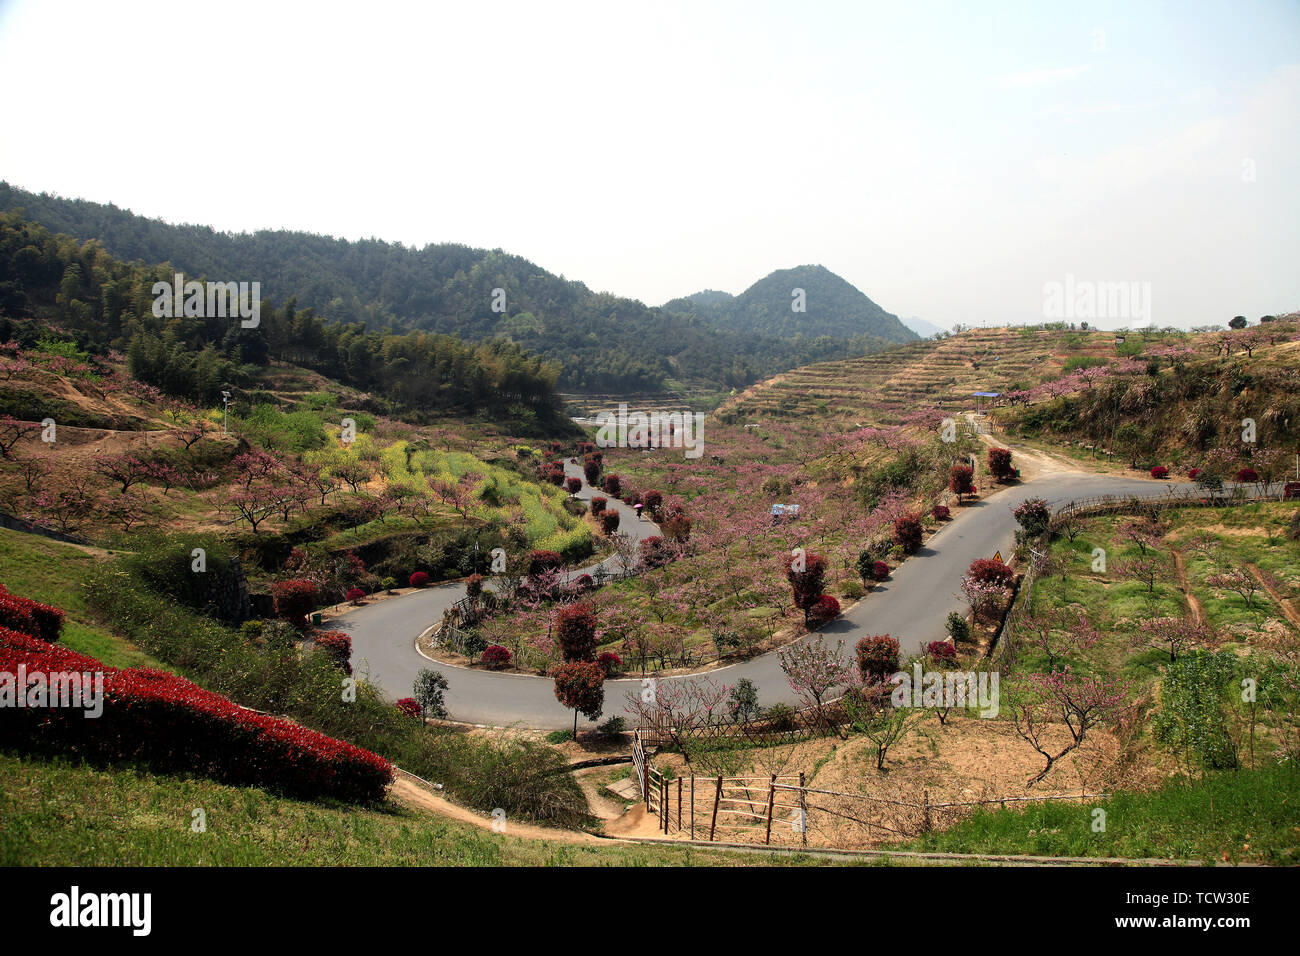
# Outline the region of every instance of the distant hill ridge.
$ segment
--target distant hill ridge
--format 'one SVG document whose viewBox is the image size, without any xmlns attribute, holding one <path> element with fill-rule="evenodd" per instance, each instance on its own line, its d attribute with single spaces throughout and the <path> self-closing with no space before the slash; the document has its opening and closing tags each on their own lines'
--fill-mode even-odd
<svg viewBox="0 0 1300 956">
<path fill-rule="evenodd" d="M 904 325 L 898 317 L 888 312 L 843 278 L 821 265 L 803 265 L 793 268 L 776 270 L 752 285 L 738 296 L 707 290 L 665 303 L 664 310 L 696 314 L 716 327 L 739 332 L 783 336 L 803 335 L 813 337 L 821 335 L 843 338 L 866 334 L 900 344 L 916 340 L 918 336 Z M 796 290 L 802 290 L 802 303 L 796 295 Z M 804 310 L 795 311 L 801 303 Z"/>
<path fill-rule="evenodd" d="M 311 310 L 329 320 L 383 329 L 433 331 L 477 343 L 504 337 L 558 366 L 558 387 L 571 392 L 665 391 L 685 388 L 727 391 L 809 363 L 870 354 L 915 337 L 861 293 L 821 266 L 776 271 L 736 298 L 720 292 L 702 293 L 681 309 L 649 307 L 639 301 L 589 289 L 586 285 L 551 273 L 519 256 L 452 243 L 429 244 L 419 249 L 371 238 L 355 241 L 289 230 L 225 233 L 203 225 L 176 225 L 138 215 L 114 205 L 33 193 L 0 182 L 0 211 L 24 210 L 25 218 L 82 241 L 97 240 L 114 258 L 151 264 L 165 262 L 195 278 L 259 281 L 263 298 Z M 791 284 L 806 288 L 808 312 L 791 313 Z M 493 311 L 495 289 L 505 289 L 505 312 Z"/>
</svg>

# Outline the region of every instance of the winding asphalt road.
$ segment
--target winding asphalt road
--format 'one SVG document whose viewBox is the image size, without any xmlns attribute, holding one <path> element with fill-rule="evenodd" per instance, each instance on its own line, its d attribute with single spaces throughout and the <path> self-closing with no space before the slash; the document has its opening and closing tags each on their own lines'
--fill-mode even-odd
<svg viewBox="0 0 1300 956">
<path fill-rule="evenodd" d="M 1044 497 L 1054 509 L 1075 500 L 1103 494 L 1148 494 L 1180 485 L 1067 471 L 1036 478 L 965 505 L 918 553 L 901 564 L 888 581 L 878 585 L 847 614 L 821 629 L 831 640 L 844 639 L 846 654 L 862 636 L 888 633 L 899 639 L 905 653 L 946 637 L 946 615 L 966 609 L 959 583 L 973 559 L 1012 551 L 1016 525 L 1011 510 L 1030 497 Z M 416 637 L 441 619 L 443 611 L 465 596 L 464 584 L 449 583 L 353 610 L 331 622 L 331 626 L 352 634 L 354 669 L 394 697 L 409 696 L 418 670 L 432 666 L 448 677 L 447 707 L 453 719 L 496 726 L 518 724 L 545 729 L 572 727 L 572 714 L 555 699 L 550 678 L 483 671 L 432 662 L 415 650 Z M 776 651 L 753 659 L 707 672 L 728 685 L 746 677 L 759 689 L 760 704 L 798 703 L 780 667 Z M 622 713 L 626 692 L 641 689 L 640 678 L 609 681 L 606 685 L 606 717 Z M 610 499 L 622 515 L 620 528 L 638 540 L 659 532 L 654 523 L 637 519 L 634 509 Z M 586 501 L 597 492 L 584 482 L 579 497 Z M 581 477 L 581 468 L 567 463 L 566 473 Z M 601 563 L 612 569 L 617 557 Z M 690 680 L 690 675 L 660 680 Z M 592 572 L 597 564 L 574 573 Z"/>
</svg>

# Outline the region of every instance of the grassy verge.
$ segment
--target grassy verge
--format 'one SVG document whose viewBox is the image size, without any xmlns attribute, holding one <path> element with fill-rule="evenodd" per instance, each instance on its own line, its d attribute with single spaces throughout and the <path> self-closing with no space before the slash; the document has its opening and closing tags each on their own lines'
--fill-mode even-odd
<svg viewBox="0 0 1300 956">
<path fill-rule="evenodd" d="M 201 778 L 158 776 L 126 768 L 96 769 L 65 760 L 46 761 L 0 752 L 0 865 L 172 865 L 261 866 L 265 865 L 584 866 L 709 866 L 826 865 L 824 860 L 727 853 L 660 846 L 591 846 L 499 835 L 465 824 L 391 804 L 373 811 L 277 798 L 258 789 L 226 787 Z M 196 808 L 205 811 L 206 832 L 191 832 Z"/>
<path fill-rule="evenodd" d="M 1286 865 L 1300 865 L 1300 767 L 1282 762 L 1260 770 L 1226 772 L 1195 780 L 1179 779 L 1152 793 L 1120 793 L 1101 801 L 1048 803 L 1021 810 L 1011 809 L 980 812 L 945 831 L 901 844 L 897 848 L 930 851 L 1096 857 L 1150 858 Z M 1105 832 L 1094 832 L 1097 808 L 1105 811 Z"/>
<path fill-rule="evenodd" d="M 82 582 L 88 578 L 100 559 L 88 551 L 38 536 L 0 528 L 0 581 L 10 592 L 62 608 L 67 616 L 61 643 L 76 651 L 90 655 L 114 667 L 142 666 L 165 669 L 165 665 L 149 654 L 100 625 L 86 603 Z"/>
</svg>

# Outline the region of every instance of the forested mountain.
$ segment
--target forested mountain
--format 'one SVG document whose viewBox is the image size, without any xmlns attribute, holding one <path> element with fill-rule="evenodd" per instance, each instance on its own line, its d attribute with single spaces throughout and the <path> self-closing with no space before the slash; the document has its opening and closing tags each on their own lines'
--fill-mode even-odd
<svg viewBox="0 0 1300 956">
<path fill-rule="evenodd" d="M 737 296 L 710 290 L 665 303 L 664 310 L 692 314 L 719 328 L 750 334 L 785 336 L 797 335 L 848 338 L 865 335 L 897 343 L 912 341 L 918 337 L 894 315 L 887 312 L 847 281 L 819 264 L 774 271 Z M 803 290 L 802 304 L 795 299 L 795 290 Z"/>
<path fill-rule="evenodd" d="M 22 219 L 17 213 L 0 213 L 0 342 L 15 339 L 24 347 L 52 334 L 69 337 L 79 349 L 102 356 L 113 350 L 125 353 L 133 376 L 170 394 L 207 404 L 215 403 L 223 385 L 250 385 L 272 358 L 293 362 L 388 400 L 393 410 L 416 415 L 439 410 L 493 410 L 510 419 L 548 420 L 557 416 L 556 368 L 512 343 L 496 340 L 474 345 L 449 336 L 422 332 L 396 333 L 383 329 L 367 330 L 363 324 L 326 321 L 289 301 L 277 309 L 263 298 L 258 327 L 241 328 L 240 318 L 158 317 L 153 314 L 155 282 L 172 283 L 171 267 L 124 263 L 108 254 L 98 241 L 81 242 Z"/>
<path fill-rule="evenodd" d="M 692 308 L 683 313 L 592 290 L 581 283 L 554 275 L 517 255 L 447 243 L 414 248 L 375 239 L 351 241 L 289 230 L 229 234 L 205 226 L 175 225 L 142 217 L 115 206 L 31 193 L 0 182 L 0 211 L 23 210 L 27 219 L 82 240 L 96 239 L 114 257 L 148 264 L 168 263 L 191 277 L 225 281 L 260 281 L 264 297 L 310 309 L 322 319 L 374 329 L 427 330 L 478 342 L 503 337 L 557 365 L 559 388 L 571 391 L 658 390 L 680 383 L 717 388 L 741 387 L 781 371 L 812 362 L 869 353 L 904 339 L 880 322 L 884 334 L 855 319 L 862 305 L 825 280 L 810 283 L 809 323 L 719 323 Z M 826 311 L 838 300 L 859 310 L 839 323 L 828 320 Z M 493 311 L 493 289 L 505 289 L 505 313 Z M 838 280 L 871 307 L 869 299 Z"/>
</svg>

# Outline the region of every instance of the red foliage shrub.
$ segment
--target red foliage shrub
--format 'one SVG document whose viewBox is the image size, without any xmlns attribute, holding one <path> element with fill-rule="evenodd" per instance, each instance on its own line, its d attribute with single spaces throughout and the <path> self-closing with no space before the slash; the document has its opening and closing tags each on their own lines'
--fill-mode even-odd
<svg viewBox="0 0 1300 956">
<path fill-rule="evenodd" d="M 942 665 L 949 665 L 957 662 L 957 652 L 953 645 L 944 641 L 935 641 L 929 643 L 926 648 L 927 655 L 936 663 Z"/>
<path fill-rule="evenodd" d="M 809 611 L 808 616 L 810 623 L 814 626 L 821 626 L 833 620 L 839 616 L 841 609 L 839 601 L 833 596 L 828 594 L 822 594 L 816 600 Z"/>
<path fill-rule="evenodd" d="M 26 634 L 0 628 L 0 671 L 14 673 L 21 664 L 31 673 L 103 673 L 103 714 L 91 720 L 77 707 L 29 707 L 9 709 L 0 725 L 0 745 L 30 752 L 71 752 L 98 760 L 141 763 L 160 773 L 197 773 L 235 786 L 260 786 L 300 798 L 313 799 L 325 796 L 356 802 L 380 801 L 392 777 L 391 764 L 377 755 L 285 720 L 249 711 L 172 673 L 140 668 L 119 669 Z"/>
<path fill-rule="evenodd" d="M 422 588 L 428 585 L 430 579 L 428 574 L 422 571 L 416 571 L 409 576 L 409 586 L 416 588 Z"/>
<path fill-rule="evenodd" d="M 350 675 L 352 671 L 350 660 L 352 650 L 351 637 L 346 632 L 338 631 L 326 631 L 315 634 L 313 639 L 316 647 L 326 654 L 337 664 Z"/>
<path fill-rule="evenodd" d="M 307 580 L 289 580 L 272 583 L 271 590 L 277 615 L 301 628 L 306 627 L 306 615 L 315 610 L 318 600 L 318 589 L 314 582 Z"/>
<path fill-rule="evenodd" d="M 604 703 L 604 672 L 600 664 L 593 661 L 571 661 L 557 666 L 552 672 L 555 696 L 564 706 L 575 710 L 574 731 L 576 735 L 578 713 L 593 719 L 599 717 Z"/>
<path fill-rule="evenodd" d="M 587 484 L 596 487 L 600 477 L 601 465 L 590 458 L 584 461 L 583 468 L 584 476 Z"/>
<path fill-rule="evenodd" d="M 796 560 L 793 555 L 787 554 L 783 558 L 786 575 L 792 589 L 792 595 L 795 606 L 804 611 L 806 624 L 810 623 L 811 610 L 824 589 L 824 579 L 828 564 L 824 556 L 808 552 L 804 554 L 802 570 L 796 568 Z"/>
<path fill-rule="evenodd" d="M 395 706 L 398 711 L 412 718 L 418 718 L 422 717 L 423 711 L 421 705 L 414 698 L 406 697 L 396 701 Z"/>
<path fill-rule="evenodd" d="M 466 593 L 468 597 L 472 599 L 480 597 L 483 592 L 483 584 L 484 576 L 476 573 L 469 576 L 465 581 Z"/>
<path fill-rule="evenodd" d="M 622 662 L 620 656 L 615 653 L 606 651 L 600 654 L 597 658 L 597 662 L 607 678 L 611 677 L 618 672 L 621 667 Z"/>
<path fill-rule="evenodd" d="M 1188 475 L 1192 480 L 1196 480 L 1201 473 L 1201 469 L 1194 467 L 1189 470 Z"/>
<path fill-rule="evenodd" d="M 855 652 L 860 674 L 864 681 L 870 683 L 882 683 L 899 670 L 899 641 L 886 634 L 867 637 L 859 640 L 855 646 Z"/>
<path fill-rule="evenodd" d="M 346 600 L 354 604 L 359 604 L 362 599 L 366 596 L 366 592 L 363 588 L 355 587 L 348 590 L 345 596 Z"/>
<path fill-rule="evenodd" d="M 968 570 L 969 576 L 974 580 L 984 584 L 992 584 L 1008 588 L 1013 585 L 1015 575 L 1011 568 L 1002 562 L 992 558 L 981 558 L 972 562 Z"/>
<path fill-rule="evenodd" d="M 596 585 L 594 578 L 589 574 L 582 574 L 573 580 L 572 585 L 572 589 L 575 594 L 585 594 L 595 589 Z"/>
<path fill-rule="evenodd" d="M 663 498 L 662 493 L 657 490 L 648 490 L 640 494 L 640 502 L 643 506 L 644 511 L 656 522 L 660 521 Z"/>
<path fill-rule="evenodd" d="M 608 501 L 608 497 L 596 495 L 591 498 L 590 507 L 591 512 L 594 516 L 598 516 L 606 508 Z"/>
<path fill-rule="evenodd" d="M 643 566 L 648 569 L 659 568 L 671 562 L 673 556 L 672 549 L 662 536 L 649 536 L 641 541 L 638 546 L 639 557 Z"/>
<path fill-rule="evenodd" d="M 621 517 L 619 512 L 612 509 L 608 509 L 601 512 L 598 516 L 602 524 L 602 528 L 606 534 L 612 534 L 619 528 Z"/>
<path fill-rule="evenodd" d="M 603 490 L 610 495 L 617 497 L 620 495 L 621 481 L 621 476 L 617 474 L 612 473 L 605 475 L 603 482 Z"/>
<path fill-rule="evenodd" d="M 1169 469 L 1164 466 L 1157 465 L 1150 469 L 1150 477 L 1157 479 L 1164 479 L 1168 477 L 1169 473 Z"/>
<path fill-rule="evenodd" d="M 889 565 L 882 561 L 875 561 L 872 565 L 870 578 L 878 583 L 887 579 L 890 573 L 891 569 Z"/>
<path fill-rule="evenodd" d="M 1248 467 L 1244 467 L 1235 474 L 1234 480 L 1238 483 L 1255 483 L 1260 481 L 1260 477 L 1254 469 Z"/>
<path fill-rule="evenodd" d="M 681 542 L 689 539 L 692 527 L 691 519 L 682 514 L 675 514 L 665 519 L 661 525 L 664 536 L 672 540 Z"/>
<path fill-rule="evenodd" d="M 909 513 L 899 517 L 894 524 L 894 541 L 908 554 L 914 553 L 920 548 L 923 537 L 923 531 L 920 516 L 914 513 Z"/>
<path fill-rule="evenodd" d="M 959 502 L 962 495 L 974 493 L 973 478 L 974 471 L 971 466 L 958 464 L 953 466 L 950 470 L 950 476 L 949 489 L 958 495 Z"/>
<path fill-rule="evenodd" d="M 989 448 L 987 455 L 987 462 L 990 473 L 999 481 L 1005 481 L 1014 476 L 1014 469 L 1012 465 L 1012 453 L 1009 449 L 1001 448 Z"/>
<path fill-rule="evenodd" d="M 597 621 L 595 613 L 591 605 L 583 602 L 575 602 L 559 609 L 556 613 L 556 640 L 565 661 L 592 661 L 596 646 L 596 633 Z"/>
<path fill-rule="evenodd" d="M 565 480 L 565 489 L 571 494 L 576 494 L 581 490 L 582 484 L 582 479 L 575 477 L 567 477 Z"/>
<path fill-rule="evenodd" d="M 500 669 L 510 665 L 512 657 L 511 652 L 505 647 L 493 644 L 485 648 L 481 655 L 480 663 L 492 669 Z"/>
<path fill-rule="evenodd" d="M 536 576 L 543 573 L 560 569 L 563 565 L 563 558 L 558 552 L 547 550 L 535 550 L 530 553 L 528 572 L 529 576 Z"/>
<path fill-rule="evenodd" d="M 932 510 L 932 515 L 936 520 L 943 521 L 949 520 L 951 516 L 950 508 L 947 505 L 935 504 Z"/>
</svg>

